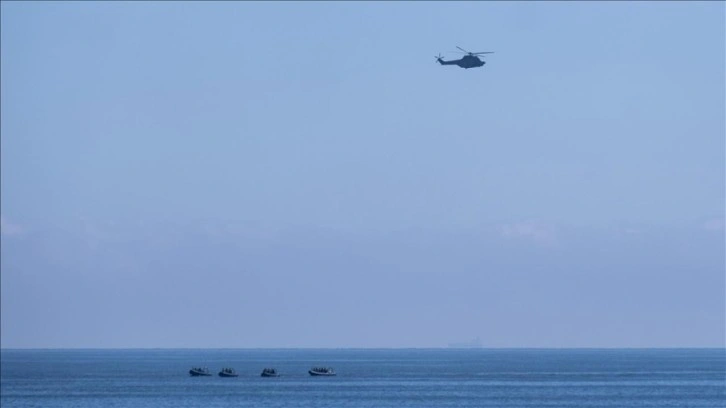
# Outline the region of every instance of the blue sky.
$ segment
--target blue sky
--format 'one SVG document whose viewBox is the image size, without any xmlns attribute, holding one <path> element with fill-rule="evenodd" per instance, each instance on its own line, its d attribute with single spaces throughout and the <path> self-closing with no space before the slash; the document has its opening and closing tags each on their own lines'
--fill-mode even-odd
<svg viewBox="0 0 726 408">
<path fill-rule="evenodd" d="M 480 336 L 484 345 L 498 347 L 720 346 L 724 344 L 724 110 L 724 3 L 715 2 L 599 2 L 205 3 L 29 3 L 3 2 L 1 62 L 2 347 L 435 347 Z M 475 51 L 493 51 L 483 68 L 467 70 L 435 64 L 436 53 L 453 59 L 456 45 Z"/>
</svg>

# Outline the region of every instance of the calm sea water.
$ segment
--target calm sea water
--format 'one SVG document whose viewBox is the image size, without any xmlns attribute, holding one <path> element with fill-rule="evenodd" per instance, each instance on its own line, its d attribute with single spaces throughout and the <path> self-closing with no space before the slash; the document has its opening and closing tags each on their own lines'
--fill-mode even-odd
<svg viewBox="0 0 726 408">
<path fill-rule="evenodd" d="M 0 350 L 0 404 L 3 408 L 20 407 L 419 407 L 726 407 L 726 349 L 593 350 L 485 349 L 457 350 L 226 350 Z M 227 366 L 234 367 L 241 374 L 239 378 L 190 377 L 187 370 L 193 366 L 206 366 L 214 373 Z M 306 371 L 313 366 L 331 366 L 338 372 L 336 377 L 310 377 Z M 275 367 L 283 375 L 278 378 L 263 378 L 258 375 L 264 367 Z"/>
</svg>

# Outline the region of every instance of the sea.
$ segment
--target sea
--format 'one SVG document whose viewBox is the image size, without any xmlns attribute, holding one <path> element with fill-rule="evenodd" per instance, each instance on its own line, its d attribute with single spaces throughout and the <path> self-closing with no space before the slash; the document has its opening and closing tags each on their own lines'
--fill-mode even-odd
<svg viewBox="0 0 726 408">
<path fill-rule="evenodd" d="M 146 349 L 0 350 L 0 404 L 1 408 L 22 407 L 316 407 L 547 407 L 726 407 L 726 349 L 483 349 Z M 333 367 L 336 377 L 310 377 L 307 369 L 317 366 Z M 187 371 L 194 366 L 209 367 L 212 377 L 191 377 Z M 238 378 L 221 378 L 215 374 L 223 367 L 234 367 L 239 374 Z M 264 379 L 259 373 L 266 367 L 277 369 L 281 377 Z"/>
</svg>

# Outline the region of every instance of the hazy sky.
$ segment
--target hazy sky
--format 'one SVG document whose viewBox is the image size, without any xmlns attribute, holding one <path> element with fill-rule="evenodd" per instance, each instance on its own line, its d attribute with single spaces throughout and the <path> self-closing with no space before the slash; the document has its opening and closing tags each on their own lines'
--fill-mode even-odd
<svg viewBox="0 0 726 408">
<path fill-rule="evenodd" d="M 424 3 L 172 2 L 51 3 L 3 2 L 1 28 L 2 347 L 438 347 L 479 337 L 486 347 L 623 347 L 724 346 L 726 333 L 724 237 L 725 179 L 725 7 L 723 2 L 504 2 Z M 469 70 L 435 64 L 434 55 L 454 51 L 457 45 L 473 51 L 493 51 L 483 68 Z"/>
</svg>

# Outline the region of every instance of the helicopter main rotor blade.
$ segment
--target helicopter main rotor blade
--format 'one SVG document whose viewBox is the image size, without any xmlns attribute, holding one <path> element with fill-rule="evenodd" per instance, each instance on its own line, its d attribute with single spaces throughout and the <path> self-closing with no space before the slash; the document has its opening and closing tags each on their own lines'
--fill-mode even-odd
<svg viewBox="0 0 726 408">
<path fill-rule="evenodd" d="M 476 53 L 469 53 L 473 55 L 489 54 L 493 53 L 495 52 L 478 52 Z"/>
<path fill-rule="evenodd" d="M 459 50 L 466 52 L 464 53 L 469 53 L 469 52 L 458 46 L 455 47 L 459 49 L 461 49 Z"/>
</svg>

